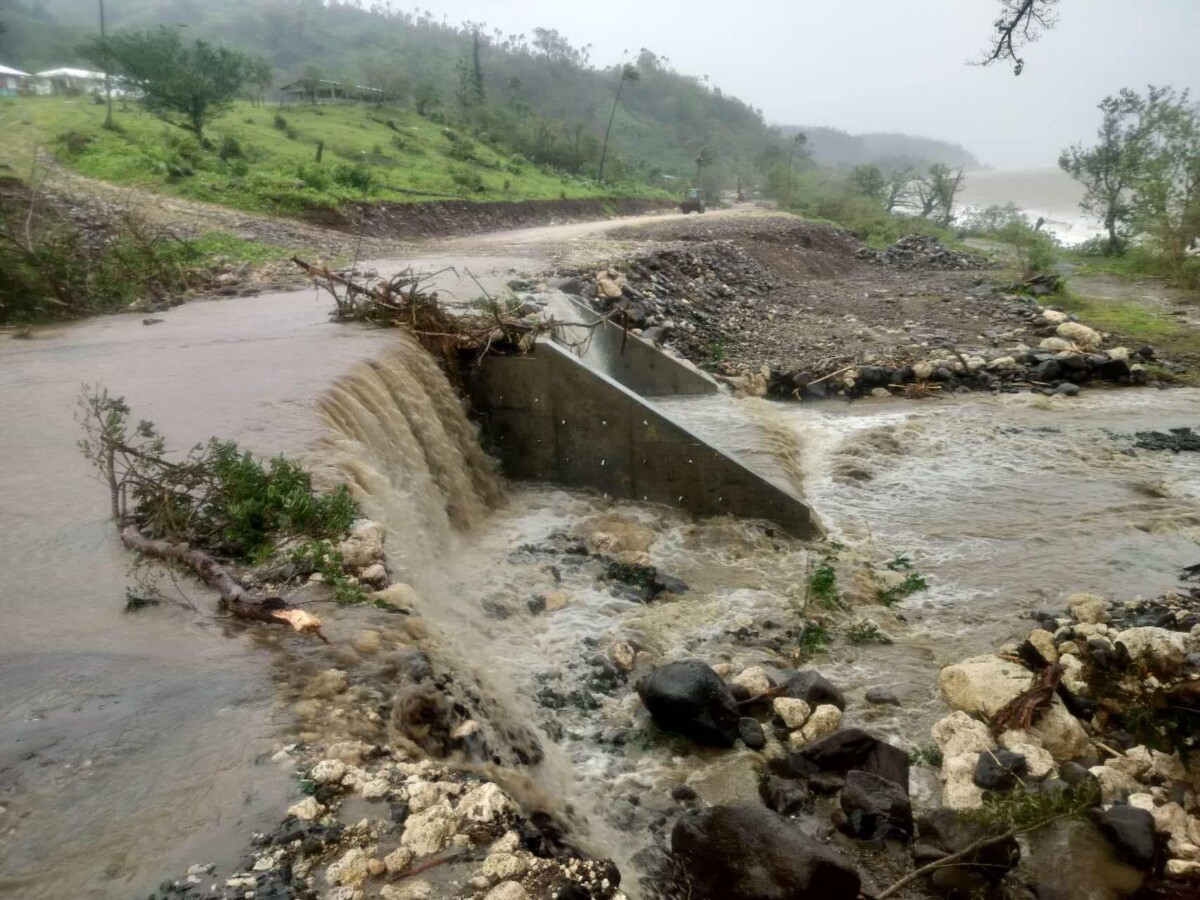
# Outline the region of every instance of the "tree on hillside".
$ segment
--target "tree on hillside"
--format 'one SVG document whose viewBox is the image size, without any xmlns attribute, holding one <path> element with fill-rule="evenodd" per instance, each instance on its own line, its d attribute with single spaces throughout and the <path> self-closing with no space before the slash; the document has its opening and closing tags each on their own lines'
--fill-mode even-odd
<svg viewBox="0 0 1200 900">
<path fill-rule="evenodd" d="M 1132 192 L 1145 162 L 1151 126 L 1149 111 L 1163 96 L 1163 90 L 1151 87 L 1147 98 L 1143 98 L 1133 91 L 1125 88 L 1115 96 L 1106 97 L 1098 106 L 1102 113 L 1102 120 L 1097 132 L 1098 143 L 1088 149 L 1078 143 L 1064 150 L 1059 159 L 1059 167 L 1086 188 L 1080 207 L 1101 220 L 1108 235 L 1107 251 L 1111 254 L 1119 253 L 1125 241 L 1133 213 Z"/>
<path fill-rule="evenodd" d="M 442 103 L 442 99 L 437 87 L 431 82 L 425 81 L 417 85 L 414 96 L 416 107 L 416 112 L 422 117 L 432 115 Z"/>
<path fill-rule="evenodd" d="M 994 24 L 995 31 L 978 64 L 985 65 L 999 61 L 1012 63 L 1014 75 L 1020 75 L 1024 67 L 1024 59 L 1017 54 L 1021 48 L 1037 40 L 1044 32 L 1057 25 L 1057 16 L 1054 10 L 1059 0 L 999 0 L 1000 14 Z"/>
<path fill-rule="evenodd" d="M 1133 211 L 1135 227 L 1153 240 L 1167 257 L 1177 263 L 1186 259 L 1200 238 L 1200 107 L 1191 101 L 1188 91 L 1177 94 L 1174 89 L 1150 87 L 1145 103 L 1148 132 L 1142 166 L 1135 176 Z"/>
<path fill-rule="evenodd" d="M 858 193 L 884 203 L 888 188 L 888 181 L 881 168 L 875 163 L 856 165 L 849 174 L 849 181 L 852 188 Z"/>
<path fill-rule="evenodd" d="M 483 104 L 487 100 L 480 58 L 480 38 L 477 31 L 472 34 L 472 52 L 470 60 L 460 59 L 456 66 L 458 77 L 458 85 L 454 96 L 462 110 L 467 111 Z"/>
<path fill-rule="evenodd" d="M 932 165 L 926 177 L 917 181 L 916 188 L 923 218 L 928 218 L 937 212 L 937 223 L 947 228 L 953 221 L 953 206 L 955 198 L 960 191 L 965 179 L 963 169 L 953 170 L 942 164 Z"/>
<path fill-rule="evenodd" d="M 910 165 L 892 169 L 886 176 L 887 182 L 883 200 L 885 211 L 889 213 L 893 212 L 896 208 L 907 204 L 911 196 L 912 184 L 914 180 L 914 170 Z"/>
<path fill-rule="evenodd" d="M 205 125 L 228 109 L 249 78 L 253 61 L 245 54 L 200 40 L 184 45 L 177 30 L 160 27 L 158 31 L 117 33 L 104 41 L 96 38 L 80 47 L 81 55 L 98 62 L 107 58 L 120 75 L 140 92 L 142 104 L 152 113 L 162 119 L 192 132 L 203 142 Z"/>
<path fill-rule="evenodd" d="M 264 101 L 266 91 L 270 89 L 274 81 L 274 69 L 270 62 L 264 59 L 257 59 L 251 61 L 248 71 L 247 78 L 248 83 L 254 88 L 253 101 L 256 105 L 261 105 Z"/>
<path fill-rule="evenodd" d="M 623 88 L 626 83 L 634 83 L 641 79 L 638 69 L 633 64 L 625 64 L 622 68 L 617 90 L 606 129 L 598 167 L 597 178 L 598 183 L 603 181 L 603 172 L 611 130 Z"/>
<path fill-rule="evenodd" d="M 809 156 L 808 139 L 806 134 L 797 132 L 793 137 L 789 148 L 787 178 L 787 203 L 791 202 L 792 198 L 795 156 L 799 153 L 803 159 Z"/>
</svg>

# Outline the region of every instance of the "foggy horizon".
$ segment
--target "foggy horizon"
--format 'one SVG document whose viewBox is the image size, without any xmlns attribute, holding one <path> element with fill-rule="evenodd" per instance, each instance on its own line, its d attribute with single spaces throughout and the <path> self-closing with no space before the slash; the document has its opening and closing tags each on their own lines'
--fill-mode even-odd
<svg viewBox="0 0 1200 900">
<path fill-rule="evenodd" d="M 603 66 L 634 60 L 643 47 L 666 59 L 679 73 L 709 78 L 709 83 L 760 109 L 770 124 L 832 127 L 853 133 L 897 132 L 960 143 L 987 167 L 1006 169 L 1055 167 L 1059 152 L 1070 143 L 1091 141 L 1098 123 L 1097 103 L 1122 88 L 1161 84 L 1200 91 L 1200 71 L 1192 61 L 1200 34 L 1200 4 L 1187 0 L 1153 0 L 1134 11 L 1120 0 L 1060 4 L 1060 24 L 1025 51 L 1026 71 L 1015 77 L 1009 65 L 973 66 L 966 64 L 980 57 L 998 10 L 991 0 L 948 6 L 935 0 L 916 0 L 901 8 L 888 0 L 862 0 L 850 5 L 772 0 L 756 5 L 753 15 L 729 16 L 727 3 L 710 0 L 648 4 L 631 0 L 565 5 L 547 0 L 528 0 L 518 6 L 484 0 L 438 0 L 421 6 L 453 23 L 476 21 L 508 33 L 530 33 L 537 27 L 557 30 L 577 46 L 592 44 L 592 63 Z"/>
</svg>

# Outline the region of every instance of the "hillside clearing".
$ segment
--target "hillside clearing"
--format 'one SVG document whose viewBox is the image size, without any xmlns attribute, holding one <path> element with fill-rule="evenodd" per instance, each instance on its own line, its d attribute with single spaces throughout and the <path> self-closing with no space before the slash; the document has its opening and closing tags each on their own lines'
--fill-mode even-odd
<svg viewBox="0 0 1200 900">
<path fill-rule="evenodd" d="M 316 209 L 335 209 L 351 201 L 508 200 L 667 196 L 662 192 L 633 183 L 601 187 L 591 180 L 541 167 L 456 130 L 402 110 L 337 105 L 273 107 L 238 103 L 229 114 L 213 122 L 204 148 L 191 135 L 152 116 L 133 105 L 118 104 L 113 132 L 102 128 L 104 108 L 85 99 L 22 98 L 0 102 L 0 124 L 7 136 L 0 160 L 22 177 L 32 171 L 35 152 L 46 151 L 62 166 L 81 175 L 121 185 L 136 185 L 171 195 L 220 204 L 251 212 L 295 214 Z"/>
</svg>

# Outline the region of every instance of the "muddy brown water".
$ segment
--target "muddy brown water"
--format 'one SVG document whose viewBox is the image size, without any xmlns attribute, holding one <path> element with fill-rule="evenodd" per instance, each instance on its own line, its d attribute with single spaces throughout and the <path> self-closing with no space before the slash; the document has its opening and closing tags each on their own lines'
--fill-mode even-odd
<svg viewBox="0 0 1200 900">
<path fill-rule="evenodd" d="M 167 312 L 161 325 L 144 326 L 140 316 L 120 316 L 39 332 L 32 340 L 5 340 L 0 347 L 0 454 L 6 462 L 0 475 L 0 582 L 0 686 L 0 894 L 22 897 L 124 897 L 147 893 L 164 877 L 201 860 L 236 857 L 254 829 L 274 822 L 290 789 L 286 771 L 260 760 L 275 744 L 271 686 L 260 650 L 228 623 L 166 607 L 131 616 L 122 613 L 129 561 L 107 517 L 107 496 L 76 449 L 75 401 L 82 382 L 101 382 L 130 402 L 136 415 L 156 422 L 178 450 L 219 433 L 262 453 L 304 450 L 319 432 L 310 404 L 335 377 L 388 341 L 384 334 L 352 333 L 327 323 L 325 303 L 306 292 L 247 300 L 196 303 Z M 184 588 L 197 603 L 206 602 L 202 588 Z"/>
<path fill-rule="evenodd" d="M 295 452 L 351 480 L 370 513 L 387 523 L 393 573 L 414 585 L 413 604 L 429 624 L 426 645 L 436 660 L 479 687 L 480 716 L 498 727 L 514 722 L 539 730 L 548 758 L 535 768 L 493 774 L 524 802 L 564 814 L 587 849 L 614 856 L 630 872 L 651 821 L 672 811 L 668 786 L 686 780 L 710 801 L 752 795 L 756 763 L 751 755 L 705 752 L 655 733 L 627 684 L 597 688 L 592 658 L 619 641 L 632 641 L 656 661 L 694 656 L 739 667 L 773 659 L 776 651 L 744 636 L 768 621 L 795 618 L 812 549 L 751 522 L 695 521 L 680 513 L 541 486 L 502 485 L 479 454 L 458 404 L 431 363 L 396 335 L 327 324 L 325 302 L 307 292 L 177 308 L 149 327 L 136 315 L 103 319 L 0 344 L 3 470 L 0 487 L 3 640 L 0 647 L 0 894 L 17 897 L 129 897 L 200 861 L 232 866 L 253 830 L 275 824 L 295 790 L 289 768 L 268 759 L 295 729 L 273 688 L 272 655 L 237 625 L 170 606 L 123 615 L 127 560 L 105 515 L 107 499 L 75 449 L 74 401 L 81 381 L 103 381 L 183 448 L 212 434 L 234 437 L 258 453 Z M 1200 391 L 1087 391 L 1078 399 L 966 397 L 926 403 L 795 406 L 720 397 L 663 402 L 666 411 L 767 474 L 801 490 L 852 556 L 879 561 L 904 552 L 932 584 L 891 613 L 871 608 L 896 639 L 890 646 L 854 647 L 840 640 L 814 662 L 849 694 L 848 718 L 910 747 L 927 741 L 929 724 L 944 712 L 936 693 L 936 667 L 1021 635 L 1033 606 L 1056 606 L 1074 589 L 1129 597 L 1173 586 L 1180 566 L 1196 563 L 1200 525 L 1200 459 L 1187 455 L 1130 454 L 1110 433 L 1200 423 Z M 582 539 L 615 534 L 647 547 L 649 561 L 690 584 L 689 593 L 645 604 L 613 590 L 584 565 L 542 551 L 565 534 Z M 533 614 L 526 602 L 544 589 L 563 591 L 569 603 L 559 613 Z M 896 688 L 903 707 L 868 708 L 861 693 L 875 684 Z M 374 610 L 355 610 L 332 634 L 373 624 Z M 536 241 L 496 239 L 497 256 Z M 493 257 L 485 277 L 499 278 L 513 264 Z"/>
</svg>

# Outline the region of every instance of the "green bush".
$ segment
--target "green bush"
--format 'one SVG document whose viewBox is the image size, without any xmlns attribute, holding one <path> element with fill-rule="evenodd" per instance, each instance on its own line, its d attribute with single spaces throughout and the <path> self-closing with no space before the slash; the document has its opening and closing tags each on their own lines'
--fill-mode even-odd
<svg viewBox="0 0 1200 900">
<path fill-rule="evenodd" d="M 318 165 L 301 165 L 297 171 L 297 176 L 305 186 L 317 191 L 325 191 L 330 187 L 331 181 L 329 173 Z"/>
<path fill-rule="evenodd" d="M 246 155 L 245 151 L 238 140 L 233 135 L 225 135 L 222 139 L 217 152 L 220 159 L 227 162 L 236 159 L 244 159 Z"/>
<path fill-rule="evenodd" d="M 1014 248 L 1020 265 L 1027 275 L 1049 271 L 1054 265 L 1057 259 L 1058 251 L 1057 245 L 1053 237 L 1029 225 L 1025 218 L 1011 221 L 993 234 L 995 238 L 1008 244 Z"/>
<path fill-rule="evenodd" d="M 454 167 L 450 169 L 450 177 L 454 184 L 466 191 L 477 193 L 484 192 L 486 188 L 481 176 L 476 171 L 461 167 Z"/>
<path fill-rule="evenodd" d="M 340 164 L 333 167 L 330 174 L 333 182 L 345 188 L 355 190 L 365 194 L 370 192 L 373 184 L 373 176 L 370 170 L 364 165 L 348 165 Z"/>
</svg>

